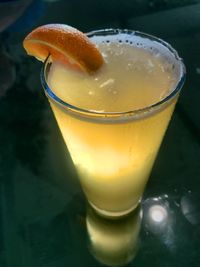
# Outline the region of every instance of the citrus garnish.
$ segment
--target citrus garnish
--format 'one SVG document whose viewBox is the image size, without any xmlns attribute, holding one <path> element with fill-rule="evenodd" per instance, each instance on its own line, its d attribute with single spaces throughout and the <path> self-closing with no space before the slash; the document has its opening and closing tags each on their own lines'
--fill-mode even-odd
<svg viewBox="0 0 200 267">
<path fill-rule="evenodd" d="M 78 30 L 70 26 L 62 24 L 48 24 L 39 27 L 34 30 L 27 35 L 23 42 L 23 46 L 28 54 L 33 56 L 42 61 L 45 61 L 49 54 L 50 54 L 53 60 L 57 60 L 62 62 L 68 64 L 75 66 L 84 71 L 91 73 L 99 69 L 104 62 L 103 58 L 101 54 L 97 48 L 85 34 Z"/>
</svg>

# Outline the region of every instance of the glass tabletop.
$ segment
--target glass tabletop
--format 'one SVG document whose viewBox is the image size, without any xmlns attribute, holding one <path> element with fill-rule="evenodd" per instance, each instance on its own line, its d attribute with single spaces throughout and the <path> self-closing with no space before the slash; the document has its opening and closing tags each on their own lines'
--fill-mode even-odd
<svg viewBox="0 0 200 267">
<path fill-rule="evenodd" d="M 199 1 L 172 1 L 133 1 L 88 1 L 40 0 L 16 1 L 0 1 L 0 118 L 1 122 L 0 135 L 0 267 L 50 267 L 111 266 L 200 267 L 200 120 L 198 104 L 200 95 L 200 36 L 199 31 L 200 19 L 199 15 L 200 9 Z M 53 22 L 66 23 L 86 32 L 95 29 L 115 27 L 134 29 L 157 35 L 172 44 L 184 59 L 187 69 L 187 81 L 165 137 L 145 191 L 140 207 L 126 218 L 116 221 L 109 221 L 98 216 L 89 207 L 81 190 L 74 167 L 40 84 L 40 63 L 26 55 L 22 47 L 22 39 L 36 26 Z"/>
</svg>

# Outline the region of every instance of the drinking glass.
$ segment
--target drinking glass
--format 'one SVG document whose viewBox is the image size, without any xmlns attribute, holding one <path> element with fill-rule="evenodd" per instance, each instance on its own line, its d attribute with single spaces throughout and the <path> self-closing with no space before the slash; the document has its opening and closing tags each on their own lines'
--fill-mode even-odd
<svg viewBox="0 0 200 267">
<path fill-rule="evenodd" d="M 176 86 L 172 88 L 167 96 L 152 105 L 137 110 L 133 110 L 122 112 L 105 112 L 83 109 L 77 106 L 72 105 L 59 98 L 48 85 L 48 75 L 53 63 L 48 56 L 41 73 L 41 81 L 46 95 L 49 101 L 65 142 L 67 146 L 76 169 L 84 192 L 89 203 L 99 214 L 110 217 L 118 217 L 127 214 L 137 207 L 141 200 L 144 190 L 163 137 L 166 130 L 185 79 L 185 68 L 182 60 L 171 46 L 162 40 L 144 33 L 127 30 L 110 29 L 95 31 L 87 34 L 89 38 L 111 35 L 115 36 L 125 33 L 135 40 L 136 37 L 139 41 L 140 45 L 149 46 L 155 56 L 162 56 L 164 61 L 168 64 L 177 80 Z"/>
</svg>

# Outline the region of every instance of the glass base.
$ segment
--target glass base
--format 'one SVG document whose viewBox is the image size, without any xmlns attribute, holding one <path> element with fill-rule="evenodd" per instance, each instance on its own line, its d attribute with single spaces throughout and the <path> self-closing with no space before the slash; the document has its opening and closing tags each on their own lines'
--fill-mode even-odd
<svg viewBox="0 0 200 267">
<path fill-rule="evenodd" d="M 124 211 L 109 211 L 103 210 L 95 206 L 93 203 L 89 202 L 89 203 L 91 206 L 100 216 L 111 219 L 115 219 L 126 216 L 127 215 L 137 208 L 141 201 L 141 198 L 136 204 L 129 209 L 128 209 Z"/>
</svg>

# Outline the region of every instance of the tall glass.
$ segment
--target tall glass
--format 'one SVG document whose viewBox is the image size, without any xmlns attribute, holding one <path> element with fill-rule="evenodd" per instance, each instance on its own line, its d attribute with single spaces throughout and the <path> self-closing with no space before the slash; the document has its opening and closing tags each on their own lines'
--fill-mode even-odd
<svg viewBox="0 0 200 267">
<path fill-rule="evenodd" d="M 114 30 L 104 30 L 88 33 L 88 37 L 112 35 L 116 36 L 124 32 L 134 38 L 140 38 L 140 43 L 147 43 L 156 54 L 163 55 L 164 60 L 169 61 L 174 70 L 174 74 L 177 75 L 177 84 L 164 99 L 150 106 L 137 110 L 132 110 L 124 112 L 105 112 L 83 109 L 65 102 L 56 95 L 47 83 L 49 71 L 53 63 L 48 58 L 45 63 L 41 73 L 41 81 L 62 134 L 80 178 L 83 190 L 90 204 L 101 214 L 105 216 L 122 216 L 128 213 L 137 207 L 142 197 L 145 187 L 162 140 L 175 106 L 177 100 L 185 79 L 185 68 L 183 63 L 174 49 L 167 43 L 155 37 L 143 33 L 126 30 Z"/>
</svg>

